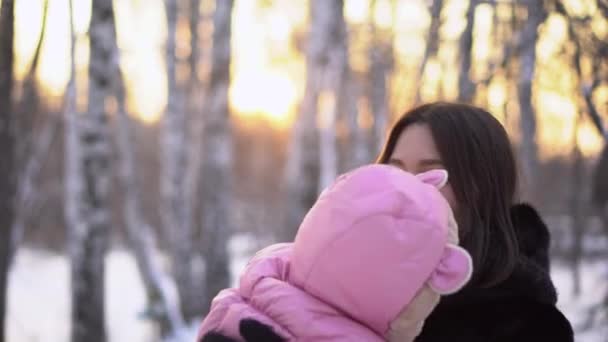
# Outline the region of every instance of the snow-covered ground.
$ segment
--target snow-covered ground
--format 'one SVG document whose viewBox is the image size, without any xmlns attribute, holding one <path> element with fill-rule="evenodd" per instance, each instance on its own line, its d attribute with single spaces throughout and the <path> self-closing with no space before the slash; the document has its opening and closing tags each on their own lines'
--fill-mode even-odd
<svg viewBox="0 0 608 342">
<path fill-rule="evenodd" d="M 18 254 L 9 277 L 8 302 L 8 341 L 69 341 L 70 323 L 69 265 L 66 256 L 47 253 L 35 250 L 21 249 Z M 138 318 L 138 314 L 144 309 L 145 301 L 144 290 L 132 255 L 123 251 L 112 251 L 106 259 L 107 274 L 106 281 L 106 315 L 109 328 L 108 333 L 110 341 L 154 341 L 152 325 L 146 321 Z"/>
<path fill-rule="evenodd" d="M 596 262 L 587 262 L 582 265 L 581 270 L 581 296 L 573 296 L 573 279 L 571 270 L 565 265 L 554 261 L 552 268 L 552 277 L 558 289 L 559 295 L 558 307 L 563 311 L 575 328 L 577 342 L 608 342 L 608 317 L 599 315 L 595 318 L 605 323 L 594 322 L 594 329 L 583 329 L 589 316 L 590 308 L 601 302 L 608 289 L 608 262 L 605 260 Z"/>
<path fill-rule="evenodd" d="M 9 342 L 34 341 L 68 341 L 70 328 L 69 283 L 69 270 L 68 261 L 65 256 L 29 249 L 20 249 L 9 277 L 7 330 Z M 107 291 L 106 298 L 108 333 L 110 341 L 125 342 L 148 342 L 157 340 L 155 329 L 150 322 L 140 318 L 140 312 L 144 309 L 145 301 L 144 290 L 132 254 L 123 250 L 113 250 L 106 259 L 107 272 L 106 285 Z M 553 264 L 553 276 L 560 294 L 559 307 L 564 311 L 576 328 L 582 325 L 591 304 L 598 303 L 608 284 L 608 261 L 593 263 L 585 263 L 582 268 L 582 296 L 578 298 L 572 296 L 572 286 L 571 273 L 566 266 L 558 263 Z M 230 243 L 229 250 L 233 257 L 232 268 L 234 279 L 254 250 L 254 243 L 250 236 L 236 236 Z M 608 325 L 583 332 L 577 332 L 576 342 L 608 342 Z M 184 340 L 193 341 L 196 328 L 196 323 Z"/>
</svg>

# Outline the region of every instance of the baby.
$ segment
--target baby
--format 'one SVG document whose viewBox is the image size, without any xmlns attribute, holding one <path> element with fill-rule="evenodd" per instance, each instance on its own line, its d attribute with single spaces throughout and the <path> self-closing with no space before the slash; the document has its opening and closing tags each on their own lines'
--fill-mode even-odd
<svg viewBox="0 0 608 342">
<path fill-rule="evenodd" d="M 251 260 L 242 274 L 237 288 L 222 290 L 214 300 L 209 314 L 202 323 L 199 336 L 204 337 L 216 333 L 238 341 L 244 339 L 239 332 L 239 325 L 245 321 L 267 326 L 281 341 L 412 341 L 419 334 L 425 319 L 439 301 L 439 296 L 456 292 L 466 284 L 472 273 L 471 259 L 467 252 L 458 246 L 457 227 L 450 207 L 438 190 L 447 183 L 447 171 L 435 170 L 415 176 L 389 165 L 368 165 L 338 177 L 337 181 L 322 193 L 301 224 L 294 242 L 274 245 L 261 251 Z"/>
</svg>

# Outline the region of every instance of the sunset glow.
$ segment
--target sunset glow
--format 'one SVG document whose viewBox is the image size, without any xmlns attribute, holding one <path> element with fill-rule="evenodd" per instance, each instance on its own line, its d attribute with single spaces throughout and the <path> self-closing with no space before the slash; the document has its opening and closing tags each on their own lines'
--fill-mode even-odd
<svg viewBox="0 0 608 342">
<path fill-rule="evenodd" d="M 294 33 L 307 25 L 307 1 L 297 1 L 276 1 L 271 5 L 260 8 L 256 1 L 237 1 L 234 8 L 232 49 L 233 53 L 232 76 L 229 97 L 231 107 L 238 118 L 264 117 L 278 127 L 290 127 L 302 96 L 305 77 L 304 60 L 301 51 L 296 50 L 293 40 Z M 164 8 L 162 0 L 142 1 L 115 1 L 116 22 L 121 63 L 128 91 L 128 109 L 141 120 L 152 125 L 160 119 L 166 104 L 166 77 L 164 55 L 166 32 Z M 568 95 L 574 84 L 566 80 L 561 83 L 562 89 L 558 94 L 555 89 L 545 89 L 545 85 L 554 82 L 546 79 L 543 63 L 560 63 L 553 60 L 567 39 L 566 21 L 558 15 L 552 14 L 541 28 L 537 51 L 539 62 L 535 102 L 539 115 L 539 138 L 541 154 L 546 157 L 564 154 L 571 141 L 574 119 L 582 105 Z M 345 19 L 352 24 L 362 24 L 372 20 L 381 28 L 395 30 L 395 51 L 409 70 L 415 70 L 424 51 L 426 34 L 430 21 L 426 1 L 402 1 L 394 9 L 390 1 L 379 0 L 370 14 L 370 0 L 350 0 L 345 3 Z M 37 77 L 49 96 L 59 98 L 63 95 L 69 76 L 69 31 L 68 0 L 49 0 L 47 25 Z M 452 64 L 457 51 L 448 47 L 452 40 L 455 48 L 465 23 L 466 1 L 447 0 L 442 13 L 441 39 L 448 42 L 442 47 L 438 58 L 430 60 L 425 69 L 422 95 L 424 100 L 431 100 L 441 96 L 451 100 L 457 93 L 457 70 Z M 16 74 L 19 79 L 23 78 L 30 65 L 41 27 L 43 0 L 21 0 L 16 2 L 16 28 L 15 32 Z M 75 26 L 77 37 L 76 62 L 78 71 L 79 103 L 82 110 L 86 104 L 86 66 L 88 62 L 88 39 L 86 35 L 91 12 L 90 0 L 74 1 Z M 483 3 L 476 10 L 473 56 L 476 61 L 488 60 L 495 53 L 490 33 L 495 8 Z M 489 107 L 500 117 L 508 98 L 506 79 L 498 77 L 487 89 Z M 584 121 L 579 129 L 578 143 L 586 155 L 595 155 L 603 145 L 601 139 L 589 122 Z M 568 7 L 573 12 L 592 15 L 598 10 L 588 1 L 567 1 Z M 604 20 L 592 20 L 592 28 L 599 36 L 608 34 L 608 26 Z M 598 90 L 596 96 L 599 104 L 608 101 L 608 91 Z M 475 66 L 472 70 L 474 78 L 488 71 Z M 498 6 L 498 16 L 509 15 L 503 7 Z M 179 31 L 187 31 L 181 39 L 189 39 L 187 29 L 183 27 Z M 190 51 L 180 50 L 180 55 Z M 403 93 L 403 88 L 394 91 Z"/>
</svg>

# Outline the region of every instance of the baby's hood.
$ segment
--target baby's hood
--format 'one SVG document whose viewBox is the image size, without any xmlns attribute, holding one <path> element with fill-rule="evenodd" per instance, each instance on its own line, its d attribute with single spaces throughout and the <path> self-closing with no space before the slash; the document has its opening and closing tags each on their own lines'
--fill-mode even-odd
<svg viewBox="0 0 608 342">
<path fill-rule="evenodd" d="M 441 170 L 433 171 L 416 176 L 388 165 L 369 165 L 357 169 L 338 178 L 336 182 L 323 192 L 302 223 L 295 240 L 291 257 L 290 281 L 312 295 L 336 307 L 357 321 L 367 326 L 382 336 L 386 335 L 390 324 L 427 281 L 432 289 L 442 294 L 455 292 L 467 282 L 472 269 L 470 258 L 464 250 L 448 243 L 448 223 L 451 213 L 449 205 L 437 189 L 447 183 L 447 173 Z"/>
</svg>

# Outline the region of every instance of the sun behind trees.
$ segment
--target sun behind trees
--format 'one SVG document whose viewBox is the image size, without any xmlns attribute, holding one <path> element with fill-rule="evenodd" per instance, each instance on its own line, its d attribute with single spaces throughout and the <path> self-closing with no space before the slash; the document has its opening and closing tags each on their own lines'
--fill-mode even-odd
<svg viewBox="0 0 608 342">
<path fill-rule="evenodd" d="M 598 263 L 606 264 L 606 215 L 603 185 L 605 162 L 597 162 L 603 148 L 606 155 L 608 105 L 608 7 L 603 0 L 509 0 L 505 1 L 413 0 L 129 0 L 0 0 L 0 223 L 5 229 L 0 239 L 0 318 L 6 328 L 0 332 L 5 339 L 96 341 L 119 339 L 121 331 L 110 323 L 116 315 L 108 300 L 126 294 L 109 292 L 108 282 L 118 276 L 109 261 L 117 251 L 127 250 L 142 283 L 123 285 L 142 294 L 138 307 L 119 308 L 139 322 L 132 328 L 150 339 L 173 338 L 189 340 L 218 290 L 231 284 L 252 251 L 264 243 L 291 240 L 303 216 L 323 188 L 340 172 L 374 161 L 384 142 L 387 129 L 404 110 L 423 102 L 442 100 L 469 102 L 488 109 L 504 124 L 516 145 L 523 174 L 522 196 L 538 205 L 554 230 L 553 253 L 560 270 L 569 265 L 563 292 L 585 293 L 591 283 L 602 281 L 597 275 L 582 281 Z M 65 292 L 57 295 L 57 306 L 71 308 L 71 315 L 56 314 L 52 324 L 29 324 L 24 329 L 19 279 L 26 256 L 50 250 L 71 266 L 68 276 L 39 280 L 30 291 L 35 294 L 46 281 L 64 284 Z M 576 305 L 572 312 L 590 312 L 580 317 L 582 339 L 606 324 L 598 298 L 589 308 Z M 63 326 L 62 334 L 45 326 Z"/>
</svg>

